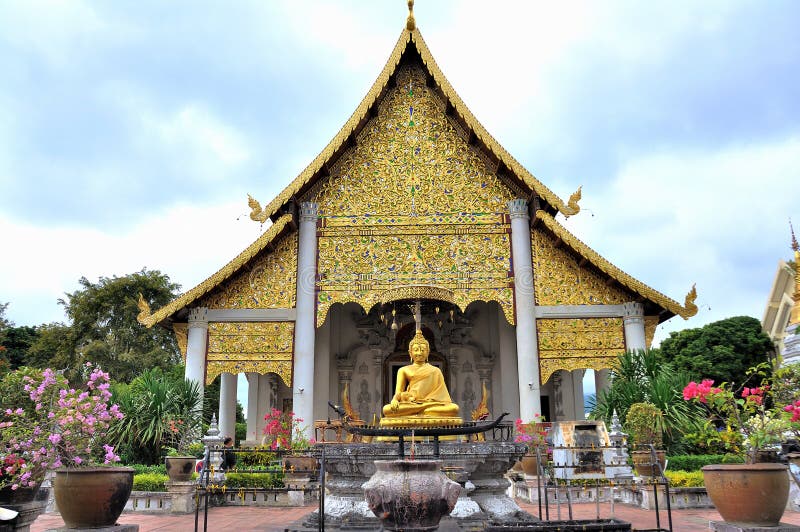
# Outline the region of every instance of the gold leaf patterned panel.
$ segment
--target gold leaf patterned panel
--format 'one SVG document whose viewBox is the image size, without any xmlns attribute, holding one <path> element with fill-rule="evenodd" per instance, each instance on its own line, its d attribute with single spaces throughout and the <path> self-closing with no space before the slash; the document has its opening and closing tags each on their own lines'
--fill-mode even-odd
<svg viewBox="0 0 800 532">
<path fill-rule="evenodd" d="M 645 316 L 644 320 L 645 322 L 645 346 L 649 349 L 652 343 L 656 329 L 659 323 L 659 316 Z"/>
<path fill-rule="evenodd" d="M 187 350 L 188 346 L 188 323 L 173 323 L 172 327 L 174 332 L 180 353 L 185 364 Z"/>
<path fill-rule="evenodd" d="M 330 177 L 319 184 L 312 194 L 320 212 L 317 323 L 322 324 L 332 303 L 354 301 L 368 310 L 379 301 L 383 290 L 410 284 L 435 285 L 453 290 L 457 305 L 463 309 L 472 301 L 499 301 L 509 322 L 514 323 L 513 302 L 513 279 L 509 277 L 511 248 L 506 203 L 513 198 L 511 191 L 501 183 L 474 149 L 462 139 L 445 113 L 440 100 L 426 84 L 424 70 L 408 65 L 398 71 L 396 86 L 389 90 L 379 106 L 377 116 L 367 124 L 357 138 L 356 145 L 343 154 L 332 167 Z"/>
<path fill-rule="evenodd" d="M 535 299 L 537 305 L 557 305 L 620 304 L 637 299 L 636 295 L 616 285 L 607 283 L 607 278 L 592 268 L 588 263 L 581 266 L 581 258 L 564 246 L 557 247 L 555 237 L 537 225 L 532 231 L 531 236 Z"/>
<path fill-rule="evenodd" d="M 581 319 L 538 319 L 536 323 L 538 340 L 541 382 L 545 383 L 556 370 L 592 369 L 596 370 L 613 368 L 619 354 L 625 351 L 623 322 L 622 318 L 583 318 Z"/>
<path fill-rule="evenodd" d="M 218 375 L 224 372 L 234 373 L 253 372 L 264 374 L 271 372 L 278 374 L 289 388 L 292 384 L 292 363 L 294 332 L 294 322 L 266 322 L 260 323 L 242 322 L 232 323 L 209 323 L 206 383 L 210 384 Z"/>
<path fill-rule="evenodd" d="M 297 233 L 293 232 L 280 239 L 271 251 L 266 250 L 247 264 L 241 271 L 223 283 L 208 295 L 201 299 L 199 306 L 221 309 L 229 309 L 248 308 L 252 309 L 269 308 L 291 308 L 295 307 L 296 291 L 297 249 Z"/>
</svg>

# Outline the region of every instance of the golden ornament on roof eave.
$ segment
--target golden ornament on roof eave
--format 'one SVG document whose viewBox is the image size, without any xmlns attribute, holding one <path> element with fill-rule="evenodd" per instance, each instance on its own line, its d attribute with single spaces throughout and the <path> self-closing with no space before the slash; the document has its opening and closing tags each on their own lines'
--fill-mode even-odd
<svg viewBox="0 0 800 532">
<path fill-rule="evenodd" d="M 797 240 L 790 219 L 790 227 L 792 239 L 791 246 L 794 252 L 795 272 L 795 288 L 793 296 L 794 303 L 790 315 L 789 324 L 800 324 L 800 247 Z"/>
</svg>

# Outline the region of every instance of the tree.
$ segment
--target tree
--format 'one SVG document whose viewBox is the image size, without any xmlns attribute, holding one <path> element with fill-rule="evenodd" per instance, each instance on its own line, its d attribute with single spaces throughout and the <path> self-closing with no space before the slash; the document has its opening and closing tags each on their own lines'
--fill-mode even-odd
<svg viewBox="0 0 800 532">
<path fill-rule="evenodd" d="M 758 320 L 747 316 L 738 316 L 711 323 L 699 328 L 670 333 L 669 337 L 662 342 L 660 349 L 662 356 L 673 364 L 677 369 L 686 371 L 696 378 L 711 378 L 718 384 L 724 382 L 744 384 L 746 370 L 760 363 L 769 361 L 773 346 L 768 336 L 764 333 Z"/>
<path fill-rule="evenodd" d="M 28 351 L 31 346 L 38 338 L 39 334 L 36 328 L 28 326 L 12 327 L 5 328 L 0 337 L 0 346 L 4 347 L 3 356 L 5 356 L 8 362 L 10 370 L 14 370 L 24 365 L 28 365 L 26 360 Z"/>
<path fill-rule="evenodd" d="M 9 303 L 0 303 L 0 335 L 2 335 L 3 331 L 9 327 L 13 326 L 13 323 L 8 320 L 5 316 L 5 313 Z"/>
<path fill-rule="evenodd" d="M 62 323 L 55 322 L 48 324 L 43 324 L 37 327 L 38 338 L 28 349 L 25 364 L 31 367 L 42 368 L 51 367 L 55 369 L 67 369 L 74 362 L 75 342 L 75 337 L 71 327 Z"/>
<path fill-rule="evenodd" d="M 179 285 L 171 282 L 168 276 L 156 270 L 144 270 L 121 277 L 100 277 L 96 284 L 83 277 L 79 281 L 82 288 L 59 300 L 70 319 L 75 348 L 72 353 L 62 353 L 73 360 L 62 360 L 63 367 L 78 368 L 86 361 L 92 361 L 110 373 L 115 380 L 129 382 L 145 368 L 161 367 L 165 369 L 181 361 L 174 335 L 161 327 L 145 328 L 137 322 L 139 293 L 153 307 L 161 307 L 176 297 Z"/>
</svg>

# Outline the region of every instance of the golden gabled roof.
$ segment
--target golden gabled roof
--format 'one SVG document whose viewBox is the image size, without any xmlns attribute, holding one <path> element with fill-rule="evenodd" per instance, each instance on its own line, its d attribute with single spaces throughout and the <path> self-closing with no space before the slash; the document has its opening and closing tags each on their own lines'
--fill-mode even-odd
<svg viewBox="0 0 800 532">
<path fill-rule="evenodd" d="M 209 292 L 230 277 L 282 234 L 292 218 L 292 214 L 285 214 L 272 224 L 267 231 L 237 256 L 222 268 L 195 287 L 181 295 L 149 316 L 143 316 L 139 321 L 144 325 L 151 327 L 192 303 Z"/>
<path fill-rule="evenodd" d="M 507 152 L 487 131 L 466 106 L 439 68 L 418 30 L 415 26 L 412 30 L 404 29 L 386 64 L 378 77 L 355 111 L 336 135 L 311 163 L 274 199 L 255 215 L 254 219 L 262 222 L 272 217 L 291 199 L 309 188 L 319 177 L 320 172 L 343 147 L 348 140 L 369 115 L 371 108 L 378 104 L 378 100 L 396 70 L 405 51 L 413 44 L 432 77 L 443 93 L 456 113 L 460 116 L 471 131 L 516 178 L 555 209 L 567 216 L 577 214 L 580 209 L 575 200 L 566 203 L 537 179 Z"/>
<path fill-rule="evenodd" d="M 678 302 L 637 280 L 611 263 L 572 234 L 555 220 L 551 215 L 541 210 L 536 210 L 535 219 L 542 222 L 547 228 L 573 250 L 584 258 L 602 272 L 609 276 L 625 288 L 659 305 L 674 315 L 678 315 L 686 319 L 696 314 L 697 308 L 694 304 L 694 298 L 696 294 L 694 287 L 687 295 L 686 306 L 681 306 Z"/>
</svg>

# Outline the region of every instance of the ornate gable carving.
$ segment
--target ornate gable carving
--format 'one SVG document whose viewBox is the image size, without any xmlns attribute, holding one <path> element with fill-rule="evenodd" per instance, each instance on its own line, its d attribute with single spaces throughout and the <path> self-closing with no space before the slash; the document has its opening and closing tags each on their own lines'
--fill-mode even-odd
<svg viewBox="0 0 800 532">
<path fill-rule="evenodd" d="M 224 282 L 208 295 L 200 300 L 199 306 L 222 309 L 241 308 L 291 308 L 295 307 L 296 291 L 297 249 L 297 232 L 292 232 L 279 239 L 272 250 L 265 250 L 234 276 Z"/>
<path fill-rule="evenodd" d="M 332 303 L 354 301 L 368 310 L 379 301 L 381 292 L 392 287 L 411 284 L 438 285 L 452 290 L 461 309 L 474 300 L 497 300 L 504 310 L 509 321 L 513 324 L 513 295 L 511 287 L 509 226 L 505 212 L 512 193 L 487 167 L 486 162 L 459 136 L 446 116 L 433 90 L 426 85 L 426 73 L 420 65 L 408 65 L 398 69 L 396 85 L 386 93 L 376 116 L 363 128 L 355 144 L 331 167 L 331 176 L 312 192 L 312 198 L 319 206 L 319 292 L 317 322 L 321 325 Z"/>
</svg>

